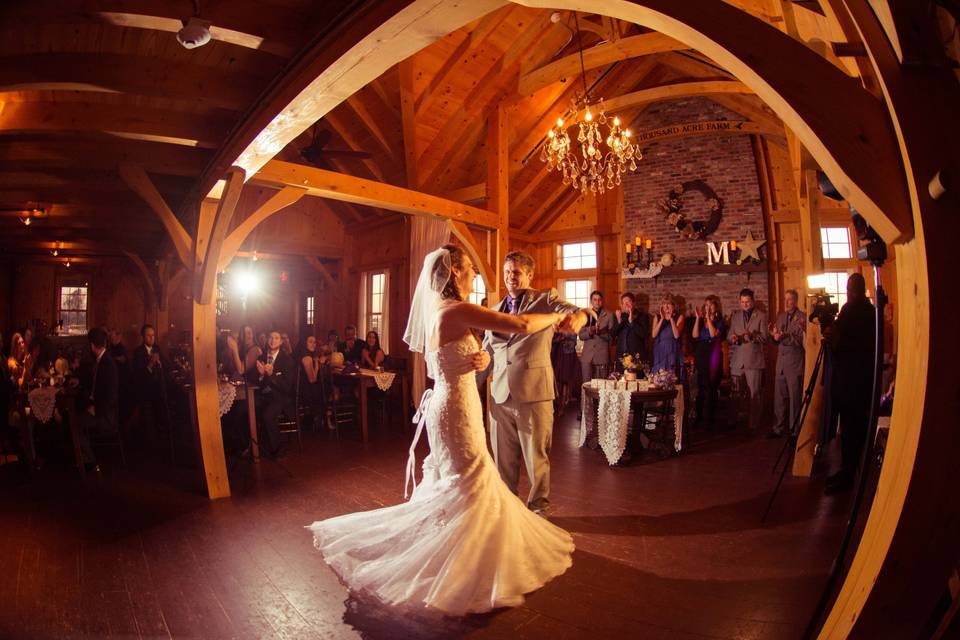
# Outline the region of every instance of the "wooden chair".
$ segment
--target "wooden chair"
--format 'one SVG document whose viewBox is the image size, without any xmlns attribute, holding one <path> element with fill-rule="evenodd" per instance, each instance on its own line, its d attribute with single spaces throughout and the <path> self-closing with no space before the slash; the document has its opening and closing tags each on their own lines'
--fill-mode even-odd
<svg viewBox="0 0 960 640">
<path fill-rule="evenodd" d="M 301 382 L 302 366 L 298 366 L 295 387 L 293 414 L 292 416 L 286 415 L 286 411 L 282 412 L 278 422 L 278 427 L 280 434 L 285 435 L 292 434 L 296 434 L 298 445 L 298 450 L 302 455 L 302 448 L 301 421 L 302 417 L 301 396 Z"/>
<path fill-rule="evenodd" d="M 89 434 L 91 447 L 115 447 L 119 450 L 122 468 L 126 469 L 127 466 L 123 441 L 120 428 L 115 433 L 109 434 Z"/>
<path fill-rule="evenodd" d="M 348 425 L 355 425 L 359 422 L 360 412 L 359 401 L 351 394 L 339 393 L 334 382 L 329 368 L 324 368 L 321 373 L 322 391 L 324 398 L 328 398 L 328 412 L 327 417 L 331 428 L 339 440 L 341 426 Z"/>
</svg>

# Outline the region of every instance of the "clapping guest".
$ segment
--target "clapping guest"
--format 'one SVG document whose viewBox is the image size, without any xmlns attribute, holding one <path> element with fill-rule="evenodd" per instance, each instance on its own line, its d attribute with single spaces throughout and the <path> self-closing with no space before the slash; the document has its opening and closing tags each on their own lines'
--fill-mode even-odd
<svg viewBox="0 0 960 640">
<path fill-rule="evenodd" d="M 684 321 L 684 317 L 678 313 L 671 294 L 667 293 L 662 296 L 658 312 L 655 317 L 651 331 L 653 342 L 653 360 L 652 371 L 657 372 L 661 370 L 673 371 L 679 381 L 683 376 L 683 351 L 681 339 Z"/>
<path fill-rule="evenodd" d="M 583 344 L 580 360 L 582 373 L 582 380 L 588 381 L 594 378 L 594 365 L 610 365 L 610 352 L 609 348 L 615 322 L 612 314 L 603 307 L 603 294 L 599 291 L 592 291 L 590 301 L 594 315 L 590 317 L 586 325 L 579 332 L 579 337 Z"/>
<path fill-rule="evenodd" d="M 376 331 L 369 331 L 366 336 L 366 341 L 363 345 L 361 352 L 361 366 L 371 369 L 378 369 L 382 364 L 385 359 L 386 355 L 380 345 L 379 336 Z"/>
<path fill-rule="evenodd" d="M 694 358 L 697 381 L 696 414 L 696 423 L 702 422 L 704 415 L 704 407 L 706 404 L 706 417 L 708 426 L 713 427 L 718 401 L 718 393 L 723 363 L 722 345 L 725 328 L 719 298 L 713 294 L 705 298 L 703 307 L 695 310 L 696 317 L 692 333 L 696 344 Z"/>
<path fill-rule="evenodd" d="M 746 396 L 748 400 L 748 428 L 755 431 L 759 425 L 762 412 L 762 394 L 763 372 L 765 365 L 764 346 L 768 338 L 767 319 L 763 312 L 755 308 L 754 292 L 750 289 L 745 288 L 740 291 L 739 299 L 740 309 L 731 314 L 728 340 L 731 345 L 730 365 L 731 375 L 740 379 L 740 383 L 746 386 Z"/>
<path fill-rule="evenodd" d="M 804 313 L 797 309 L 798 291 L 791 289 L 784 293 L 784 311 L 779 314 L 775 323 L 770 326 L 770 336 L 778 346 L 778 352 L 775 376 L 775 420 L 770 436 L 777 437 L 784 433 L 789 433 L 799 415 L 801 405 L 805 359 L 804 341 L 806 325 Z"/>
<path fill-rule="evenodd" d="M 618 369 L 622 367 L 621 359 L 625 354 L 639 355 L 641 361 L 648 361 L 649 355 L 647 347 L 647 340 L 650 333 L 650 322 L 647 314 L 637 309 L 635 297 L 632 292 L 626 292 L 621 297 L 620 309 L 616 315 L 613 332 L 616 348 L 616 358 Z"/>
<path fill-rule="evenodd" d="M 291 416 L 293 411 L 293 377 L 294 369 L 292 357 L 281 348 L 282 340 L 279 332 L 271 331 L 268 337 L 267 350 L 257 361 L 256 367 L 259 378 L 261 415 L 263 446 L 268 455 L 281 458 L 286 453 L 280 441 L 279 420 L 281 412 Z"/>
<path fill-rule="evenodd" d="M 12 382 L 16 388 L 20 387 L 24 381 L 26 352 L 24 340 L 20 333 L 13 333 L 11 340 L 10 352 L 7 361 L 7 370 Z"/>
</svg>

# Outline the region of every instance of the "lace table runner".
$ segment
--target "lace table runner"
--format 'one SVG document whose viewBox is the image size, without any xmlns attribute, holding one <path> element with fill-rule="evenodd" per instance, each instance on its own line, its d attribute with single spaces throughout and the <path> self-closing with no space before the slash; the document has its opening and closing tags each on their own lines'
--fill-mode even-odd
<svg viewBox="0 0 960 640">
<path fill-rule="evenodd" d="M 28 401 L 32 412 L 34 416 L 39 422 L 46 423 L 53 417 L 58 389 L 55 387 L 40 387 L 29 392 L 28 397 Z"/>
<path fill-rule="evenodd" d="M 219 414 L 220 417 L 224 416 L 231 408 L 236 399 L 237 391 L 237 387 L 229 383 L 222 382 L 218 384 L 218 392 Z"/>
</svg>

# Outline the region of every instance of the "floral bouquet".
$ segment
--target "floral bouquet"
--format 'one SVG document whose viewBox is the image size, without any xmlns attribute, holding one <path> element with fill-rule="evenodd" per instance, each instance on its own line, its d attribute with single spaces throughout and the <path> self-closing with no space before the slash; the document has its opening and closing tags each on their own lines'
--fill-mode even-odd
<svg viewBox="0 0 960 640">
<path fill-rule="evenodd" d="M 677 377 L 674 371 L 670 370 L 661 369 L 651 376 L 651 382 L 655 387 L 666 389 L 673 388 L 677 382 Z"/>
<path fill-rule="evenodd" d="M 632 380 L 637 379 L 638 372 L 643 371 L 649 371 L 649 366 L 641 361 L 639 354 L 624 354 L 620 359 L 624 374 L 625 379 Z"/>
</svg>

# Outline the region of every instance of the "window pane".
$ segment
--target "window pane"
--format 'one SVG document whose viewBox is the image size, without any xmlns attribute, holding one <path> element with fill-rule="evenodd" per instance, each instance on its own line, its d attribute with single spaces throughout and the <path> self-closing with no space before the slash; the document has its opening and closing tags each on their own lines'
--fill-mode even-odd
<svg viewBox="0 0 960 640">
<path fill-rule="evenodd" d="M 379 294 L 383 293 L 384 281 L 384 274 L 379 273 L 373 275 L 372 280 L 372 285 L 371 289 L 374 294 Z"/>
<path fill-rule="evenodd" d="M 371 312 L 377 314 L 382 313 L 382 295 L 378 293 L 374 293 L 371 298 Z"/>
<path fill-rule="evenodd" d="M 475 276 L 473 283 L 473 291 L 469 297 L 469 302 L 480 305 L 484 297 L 486 297 L 486 292 L 485 285 L 481 276 L 479 274 Z"/>
<path fill-rule="evenodd" d="M 849 276 L 846 272 L 826 272 L 827 280 L 826 292 L 831 295 L 831 302 L 837 303 L 841 306 L 846 303 L 847 299 L 846 292 L 846 283 Z"/>
<path fill-rule="evenodd" d="M 568 270 L 577 269 L 596 268 L 596 242 L 585 242 L 583 243 L 572 243 L 562 245 L 561 252 L 561 269 Z"/>
<path fill-rule="evenodd" d="M 841 228 L 829 228 L 828 231 L 829 242 L 834 243 L 849 244 L 849 230 L 846 228 Z"/>
</svg>

